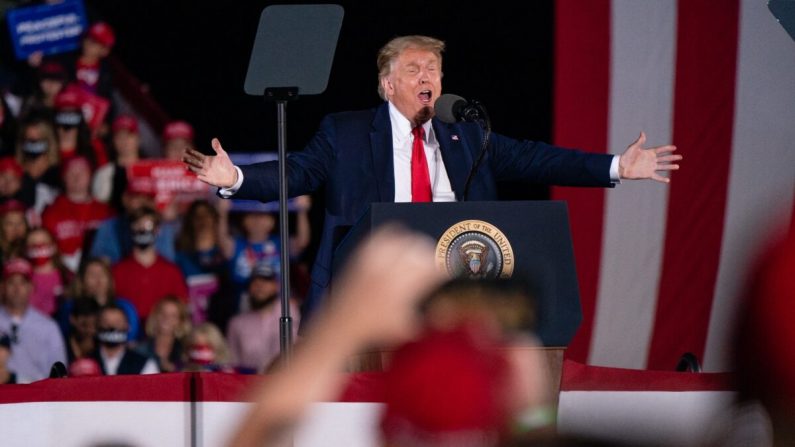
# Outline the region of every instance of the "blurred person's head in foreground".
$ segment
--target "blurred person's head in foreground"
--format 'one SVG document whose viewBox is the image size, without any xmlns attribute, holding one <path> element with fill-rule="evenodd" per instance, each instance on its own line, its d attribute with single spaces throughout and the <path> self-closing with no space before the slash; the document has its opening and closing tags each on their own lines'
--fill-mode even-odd
<svg viewBox="0 0 795 447">
<path fill-rule="evenodd" d="M 773 423 L 774 445 L 795 445 L 795 342 L 795 325 L 792 321 L 795 317 L 795 231 L 790 231 L 789 236 L 766 252 L 750 276 L 735 336 L 735 366 L 737 374 L 739 398 L 745 402 L 759 400 L 768 412 Z"/>
<path fill-rule="evenodd" d="M 523 414 L 545 406 L 548 400 L 546 378 L 542 361 L 538 353 L 525 348 L 538 346 L 531 334 L 534 318 L 533 298 L 525 285 L 519 282 L 495 280 L 452 280 L 437 290 L 423 303 L 424 329 L 419 338 L 400 347 L 395 353 L 388 368 L 385 387 L 386 409 L 381 424 L 386 446 L 493 446 L 508 438 Z"/>
</svg>

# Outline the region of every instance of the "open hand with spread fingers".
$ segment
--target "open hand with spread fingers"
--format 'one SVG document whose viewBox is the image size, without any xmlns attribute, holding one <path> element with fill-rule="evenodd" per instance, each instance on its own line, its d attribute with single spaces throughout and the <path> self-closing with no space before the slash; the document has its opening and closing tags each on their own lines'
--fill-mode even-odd
<svg viewBox="0 0 795 447">
<path fill-rule="evenodd" d="M 675 155 L 671 153 L 677 149 L 674 145 L 665 145 L 647 149 L 643 147 L 646 140 L 645 132 L 641 132 L 639 138 L 627 148 L 627 150 L 619 157 L 619 177 L 622 179 L 651 179 L 659 182 L 666 183 L 670 183 L 670 178 L 660 175 L 659 171 L 671 171 L 679 169 L 679 164 L 673 163 L 683 159 L 682 155 Z"/>
<path fill-rule="evenodd" d="M 211 144 L 216 156 L 210 156 L 203 154 L 195 149 L 187 148 L 182 159 L 188 169 L 197 174 L 200 180 L 213 186 L 228 188 L 234 185 L 237 181 L 237 170 L 217 138 L 213 138 Z"/>
</svg>

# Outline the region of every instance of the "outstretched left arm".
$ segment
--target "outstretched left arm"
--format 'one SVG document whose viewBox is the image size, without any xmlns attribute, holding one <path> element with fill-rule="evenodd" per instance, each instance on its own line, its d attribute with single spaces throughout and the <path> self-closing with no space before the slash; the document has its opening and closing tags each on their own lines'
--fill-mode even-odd
<svg viewBox="0 0 795 447">
<path fill-rule="evenodd" d="M 627 148 L 627 150 L 619 157 L 619 177 L 622 179 L 651 179 L 659 182 L 666 183 L 670 183 L 670 178 L 660 175 L 659 171 L 670 171 L 679 169 L 679 164 L 673 163 L 682 159 L 682 155 L 675 155 L 671 153 L 677 149 L 672 145 L 666 145 L 645 149 L 643 146 L 646 140 L 645 132 L 641 132 L 639 138 Z"/>
</svg>

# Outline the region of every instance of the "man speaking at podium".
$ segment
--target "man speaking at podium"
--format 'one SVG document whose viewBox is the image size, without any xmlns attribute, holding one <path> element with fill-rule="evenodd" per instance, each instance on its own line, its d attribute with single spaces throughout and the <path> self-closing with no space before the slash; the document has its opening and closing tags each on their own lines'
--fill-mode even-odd
<svg viewBox="0 0 795 447">
<path fill-rule="evenodd" d="M 306 305 L 308 310 L 315 308 L 329 282 L 333 251 L 344 234 L 373 202 L 418 202 L 463 200 L 465 184 L 479 153 L 484 131 L 477 123 L 447 124 L 435 117 L 434 106 L 441 93 L 443 41 L 425 36 L 402 36 L 389 41 L 378 53 L 379 94 L 386 102 L 371 110 L 330 114 L 323 119 L 317 132 L 302 151 L 290 153 L 287 160 L 288 193 L 292 196 L 308 194 L 325 184 L 326 189 L 325 220 L 320 245 L 312 272 L 312 283 Z M 644 149 L 645 135 L 641 135 L 622 155 L 596 154 L 560 148 L 541 142 L 519 141 L 494 133 L 482 163 L 473 176 L 466 200 L 497 200 L 497 181 L 522 181 L 543 184 L 610 187 L 622 179 L 650 179 L 666 183 L 670 180 L 657 172 L 676 170 L 681 156 L 671 154 L 676 148 L 670 145 Z M 219 188 L 221 197 L 267 201 L 278 200 L 278 161 L 235 167 L 217 138 L 211 142 L 216 156 L 207 156 L 191 149 L 186 150 L 183 160 L 199 179 Z"/>
</svg>

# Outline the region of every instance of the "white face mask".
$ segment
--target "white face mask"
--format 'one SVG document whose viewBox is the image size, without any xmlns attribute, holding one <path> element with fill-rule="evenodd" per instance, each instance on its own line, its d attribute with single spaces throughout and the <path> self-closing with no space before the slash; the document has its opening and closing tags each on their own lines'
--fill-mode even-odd
<svg viewBox="0 0 795 447">
<path fill-rule="evenodd" d="M 112 346 L 117 346 L 123 344 L 127 342 L 127 332 L 119 329 L 103 329 L 97 332 L 97 338 L 99 342 L 105 345 Z"/>
<path fill-rule="evenodd" d="M 133 242 L 136 247 L 141 248 L 147 248 L 151 246 L 155 243 L 156 237 L 156 233 L 152 230 L 139 230 L 133 232 L 132 237 Z"/>
</svg>

